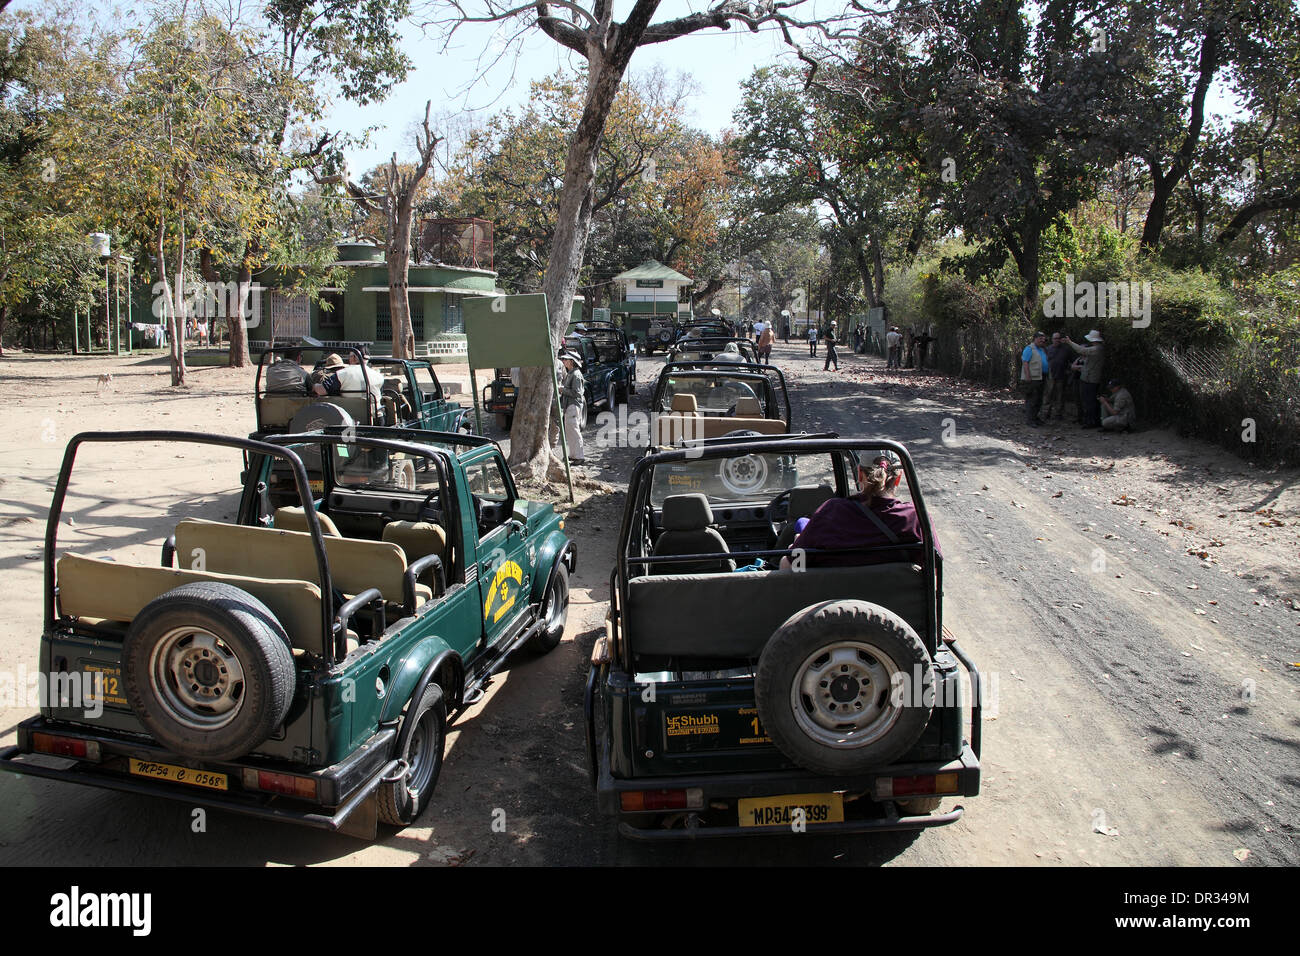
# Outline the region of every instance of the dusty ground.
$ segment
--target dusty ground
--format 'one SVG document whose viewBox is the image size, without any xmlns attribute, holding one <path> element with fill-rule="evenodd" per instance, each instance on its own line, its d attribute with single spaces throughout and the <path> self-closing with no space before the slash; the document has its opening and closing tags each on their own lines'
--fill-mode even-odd
<svg viewBox="0 0 1300 956">
<path fill-rule="evenodd" d="M 789 375 L 796 428 L 899 437 L 916 458 L 946 557 L 945 621 L 998 684 L 997 711 L 985 715 L 984 790 L 956 825 L 920 834 L 834 840 L 810 836 L 645 849 L 624 843 L 595 812 L 585 770 L 581 700 L 587 653 L 604 617 L 613 546 L 632 449 L 591 449 L 569 528 L 581 549 L 566 640 L 548 657 L 521 657 L 455 725 L 435 802 L 416 825 L 370 844 L 213 812 L 206 833 L 194 834 L 187 805 L 0 775 L 0 862 L 198 864 L 376 863 L 396 865 L 771 862 L 935 864 L 1250 865 L 1300 862 L 1296 841 L 1300 790 L 1300 493 L 1296 473 L 1251 468 L 1220 449 L 1157 430 L 1122 436 L 1023 426 L 1014 397 L 911 371 L 885 374 L 880 361 L 845 356 L 839 373 L 825 373 L 803 346 L 778 344 L 774 357 Z M 0 673 L 35 668 L 41 615 L 41 550 L 50 492 L 67 437 L 86 429 L 197 427 L 240 435 L 252 428 L 251 376 L 246 370 L 192 369 L 189 389 L 173 391 L 158 360 L 20 357 L 0 363 L 8 400 L 0 418 L 0 570 L 10 601 L 0 638 Z M 160 462 L 103 459 L 104 498 L 87 491 L 80 509 L 103 515 L 157 498 L 156 538 L 180 511 L 163 512 L 165 492 L 177 490 L 191 513 L 221 514 L 234 478 L 193 456 Z M 659 362 L 643 359 L 633 408 L 642 408 Z M 0 747 L 32 708 L 0 709 Z M 439 376 L 468 385 L 467 370 L 444 366 Z M 490 827 L 497 809 L 507 813 L 504 834 Z M 104 371 L 113 373 L 112 386 L 96 386 Z"/>
</svg>

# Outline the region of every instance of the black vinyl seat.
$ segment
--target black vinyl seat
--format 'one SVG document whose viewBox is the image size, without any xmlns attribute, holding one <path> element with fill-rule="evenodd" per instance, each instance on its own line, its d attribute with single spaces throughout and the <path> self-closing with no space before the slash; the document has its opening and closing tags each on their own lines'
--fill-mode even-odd
<svg viewBox="0 0 1300 956">
<path fill-rule="evenodd" d="M 720 533 L 712 527 L 713 515 L 707 498 L 703 493 L 668 496 L 663 503 L 661 523 L 663 530 L 652 551 L 652 556 L 663 556 L 697 554 L 730 553 L 730 548 Z M 736 563 L 728 557 L 688 562 L 665 562 L 652 565 L 652 574 L 714 573 L 735 570 Z"/>
<path fill-rule="evenodd" d="M 833 496 L 833 489 L 826 484 L 816 486 L 798 486 L 791 489 L 789 497 L 789 507 L 787 520 L 776 540 L 774 550 L 785 550 L 791 547 L 796 536 L 795 523 L 799 518 L 810 517 L 819 507 Z"/>
</svg>

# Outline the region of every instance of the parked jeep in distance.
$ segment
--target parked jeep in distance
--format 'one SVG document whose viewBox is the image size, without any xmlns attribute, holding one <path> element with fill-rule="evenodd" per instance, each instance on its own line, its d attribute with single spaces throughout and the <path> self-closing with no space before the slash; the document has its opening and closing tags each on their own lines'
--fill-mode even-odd
<svg viewBox="0 0 1300 956">
<path fill-rule="evenodd" d="M 636 350 L 623 330 L 609 324 L 585 323 L 585 331 L 570 333 L 565 337 L 564 346 L 582 356 L 587 410 L 600 404 L 612 412 L 619 404 L 625 404 L 636 389 Z"/>
<path fill-rule="evenodd" d="M 969 708 L 971 738 L 966 739 L 961 667 L 978 686 L 976 666 L 943 631 L 942 564 L 910 457 L 897 442 L 822 437 L 763 436 L 706 440 L 692 448 L 651 452 L 633 468 L 616 550 L 606 631 L 593 649 L 584 702 L 591 776 L 600 810 L 618 819 L 622 835 L 648 839 L 801 832 L 857 832 L 922 828 L 952 823 L 963 814 L 960 806 L 937 814 L 942 798 L 978 795 L 981 711 L 977 697 Z M 921 528 L 920 540 L 890 539 L 879 545 L 791 553 L 797 522 L 833 497 L 845 498 L 856 491 L 856 462 L 882 453 L 897 457 Z M 722 476 L 740 458 L 766 478 L 739 489 Z M 755 569 L 758 558 L 774 569 L 783 557 L 794 557 L 792 570 Z"/>
<path fill-rule="evenodd" d="M 47 523 L 41 670 L 48 675 L 100 675 L 104 688 L 98 713 L 67 699 L 49 699 L 17 728 L 17 745 L 0 752 L 0 770 L 162 797 L 373 838 L 379 821 L 398 826 L 411 824 L 429 804 L 441 770 L 447 725 L 476 699 L 513 652 L 526 645 L 544 653 L 558 645 L 564 630 L 575 552 L 551 506 L 519 499 L 499 446 L 487 439 L 464 435 L 360 426 L 258 440 L 177 432 L 82 433 L 66 449 Z M 228 523 L 187 517 L 158 535 L 162 563 L 123 562 L 57 550 L 60 522 L 79 449 L 107 442 L 132 443 L 170 458 L 177 446 L 242 450 L 249 462 L 235 521 Z M 297 505 L 272 504 L 271 481 L 281 472 L 291 474 Z M 414 485 L 392 483 L 393 460 L 409 464 Z M 324 486 L 313 494 L 304 461 L 314 459 Z M 49 756 L 65 758 L 71 766 L 50 766 Z"/>
<path fill-rule="evenodd" d="M 255 382 L 256 433 L 263 435 L 310 430 L 327 425 L 380 425 L 443 432 L 473 433 L 472 410 L 448 399 L 429 361 L 399 359 L 388 357 L 370 357 L 361 369 L 365 388 L 341 392 L 338 396 L 316 395 L 300 390 L 278 392 L 266 388 L 266 371 L 285 349 L 277 352 L 267 349 L 259 361 Z M 337 353 L 345 360 L 362 357 L 359 348 L 297 347 L 305 356 L 318 358 L 318 366 L 329 353 Z"/>
</svg>

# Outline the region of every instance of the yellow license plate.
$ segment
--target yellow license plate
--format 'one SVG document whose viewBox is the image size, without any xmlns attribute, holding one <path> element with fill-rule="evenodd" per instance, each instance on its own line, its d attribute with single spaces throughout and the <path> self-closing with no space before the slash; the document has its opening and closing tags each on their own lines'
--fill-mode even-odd
<svg viewBox="0 0 1300 956">
<path fill-rule="evenodd" d="M 738 801 L 739 823 L 740 827 L 783 827 L 792 828 L 799 823 L 809 826 L 825 823 L 844 822 L 842 795 L 837 793 L 821 794 L 796 794 L 757 798 L 743 798 Z"/>
<path fill-rule="evenodd" d="M 324 488 L 324 483 L 323 479 L 309 479 L 309 490 L 316 492 L 323 492 Z"/>
<path fill-rule="evenodd" d="M 133 774 L 206 788 L 224 791 L 228 789 L 228 775 L 155 762 L 130 758 L 130 772 Z"/>
</svg>

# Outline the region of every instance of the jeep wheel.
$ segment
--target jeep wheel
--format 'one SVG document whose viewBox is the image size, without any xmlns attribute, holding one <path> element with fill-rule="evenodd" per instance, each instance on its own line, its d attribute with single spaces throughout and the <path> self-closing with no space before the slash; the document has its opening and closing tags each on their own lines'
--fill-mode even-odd
<svg viewBox="0 0 1300 956">
<path fill-rule="evenodd" d="M 529 642 L 529 647 L 543 654 L 552 650 L 559 644 L 564 632 L 569 602 L 568 568 L 562 563 L 558 566 L 548 589 L 542 612 L 545 625 Z"/>
<path fill-rule="evenodd" d="M 446 712 L 441 688 L 433 683 L 424 692 L 419 702 L 410 704 L 402 726 L 406 739 L 402 752 L 394 755 L 405 763 L 406 771 L 399 779 L 382 781 L 378 793 L 378 810 L 380 819 L 387 824 L 405 826 L 413 823 L 428 806 L 442 766 L 446 735 Z"/>
<path fill-rule="evenodd" d="M 608 411 L 615 414 L 618 402 L 618 390 L 615 382 L 611 379 L 607 384 L 606 395 L 606 406 Z"/>
<path fill-rule="evenodd" d="M 197 582 L 176 587 L 148 603 L 131 623 L 123 642 L 124 680 L 128 701 L 139 720 L 159 742 L 176 754 L 200 759 L 227 760 L 243 756 L 267 739 L 287 715 L 294 693 L 295 671 L 290 640 L 272 612 L 256 597 L 227 583 Z"/>
<path fill-rule="evenodd" d="M 934 675 L 930 657 L 919 637 L 905 621 L 886 609 L 863 601 L 846 600 L 820 603 L 795 614 L 770 638 L 759 660 L 755 689 L 760 718 L 778 748 L 795 763 L 820 774 L 843 775 L 865 772 L 900 757 L 915 744 L 929 722 L 934 698 Z"/>
</svg>

